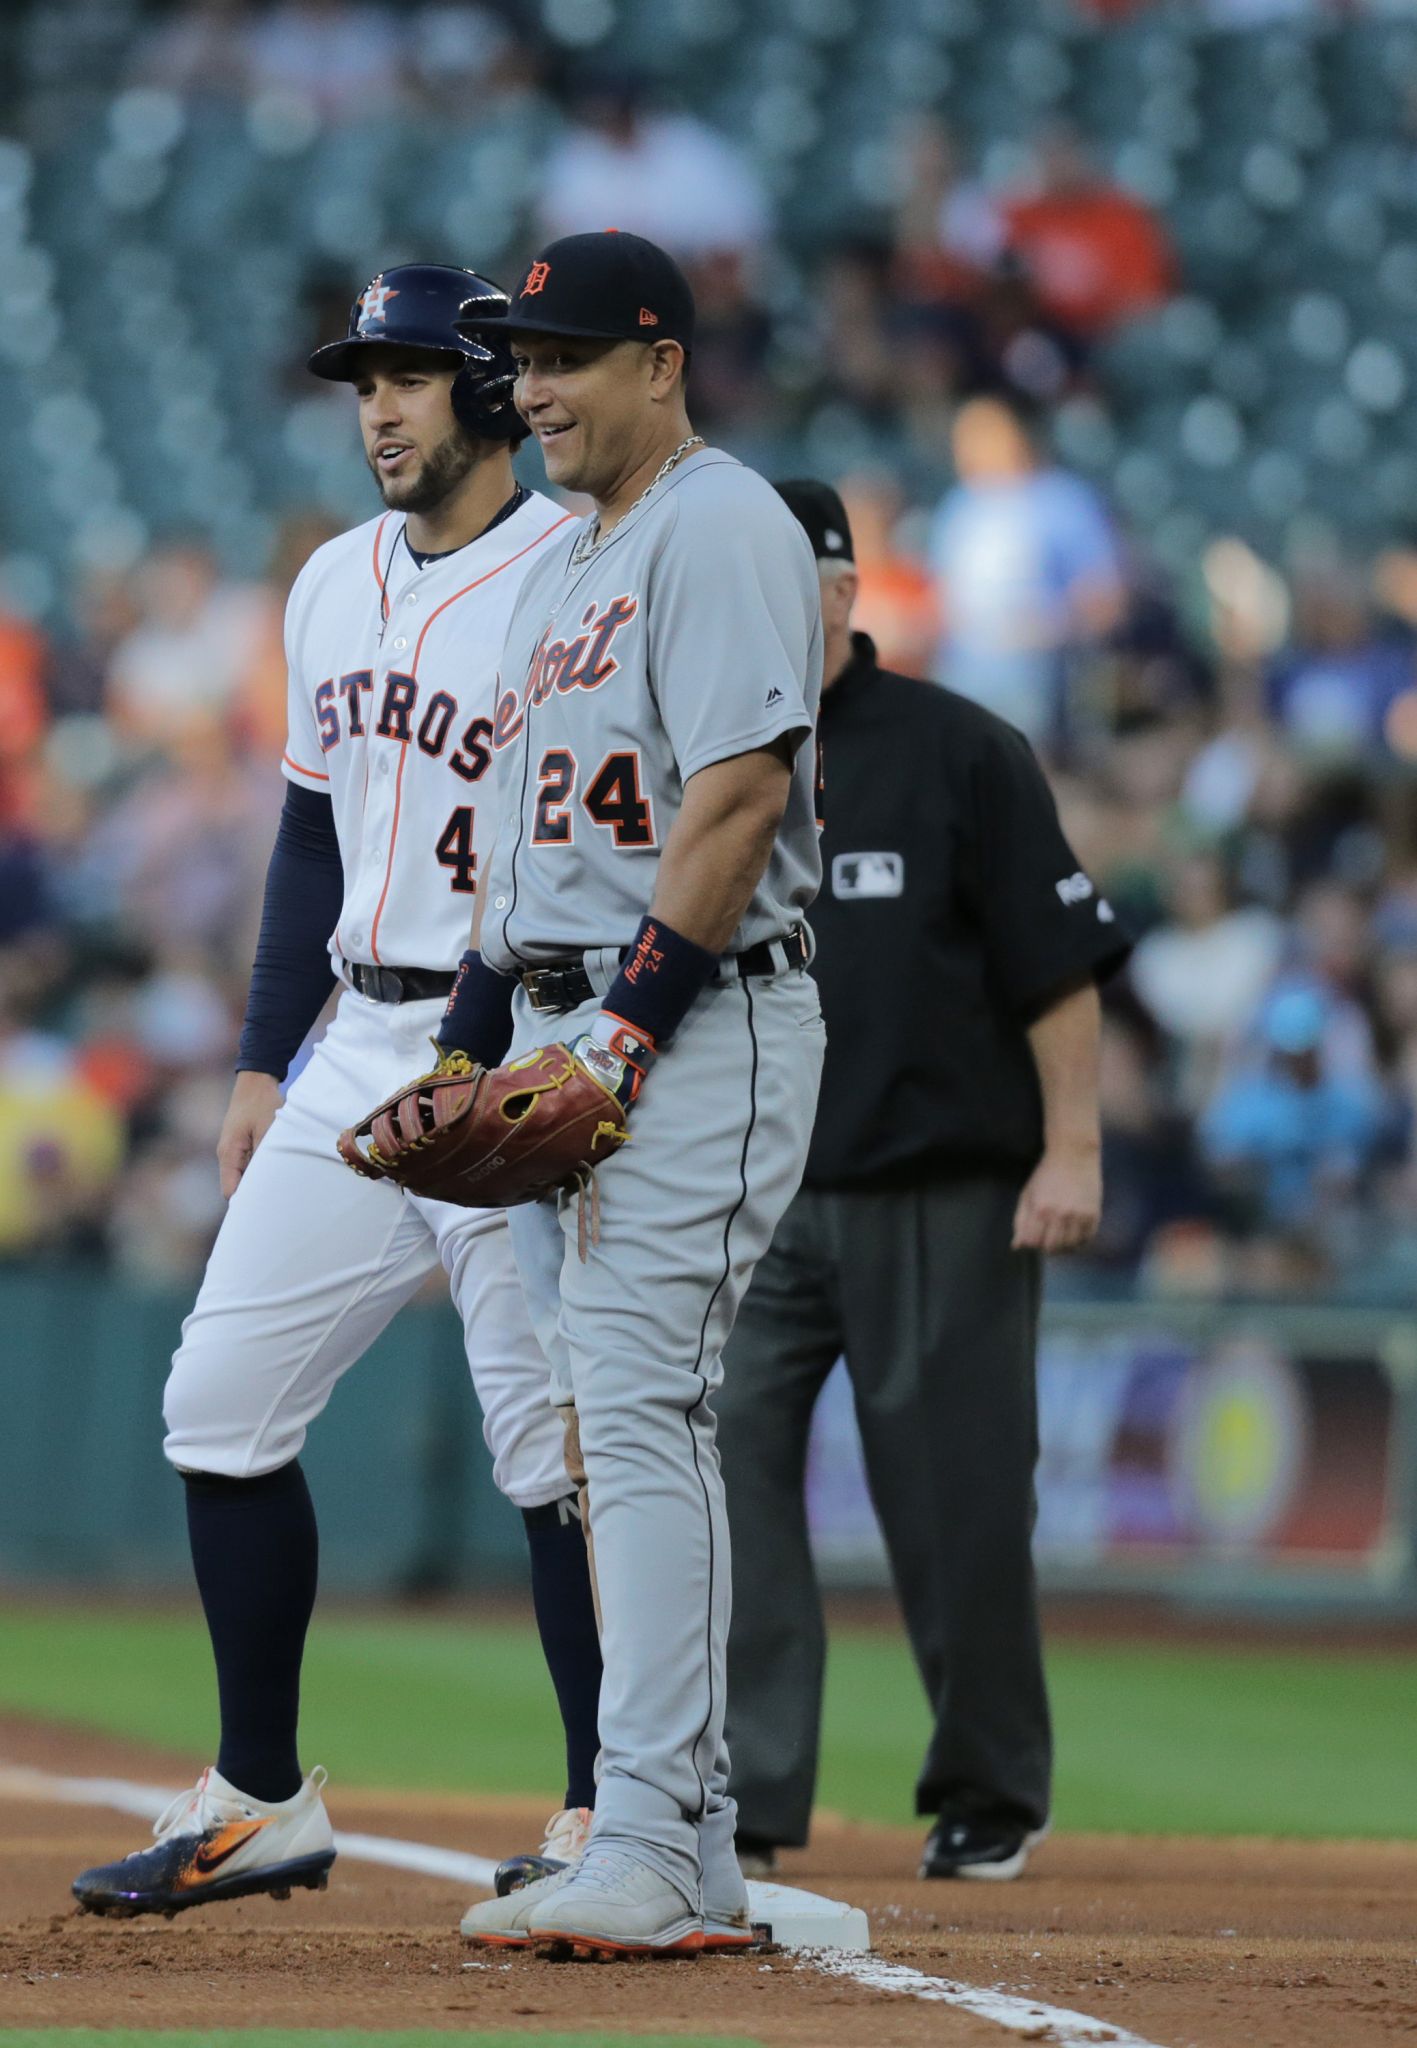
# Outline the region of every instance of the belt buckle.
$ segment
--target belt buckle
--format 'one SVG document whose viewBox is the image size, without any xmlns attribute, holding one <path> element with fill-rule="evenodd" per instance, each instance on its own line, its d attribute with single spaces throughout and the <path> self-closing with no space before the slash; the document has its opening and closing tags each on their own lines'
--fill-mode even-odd
<svg viewBox="0 0 1417 2048">
<path fill-rule="evenodd" d="M 542 985 L 550 970 L 542 968 L 530 970 L 522 976 L 522 986 L 533 1009 L 540 1011 L 556 1007 L 554 1003 L 544 992 Z"/>
<path fill-rule="evenodd" d="M 354 971 L 354 982 L 359 993 L 369 1000 L 381 1003 L 398 1004 L 403 1000 L 403 983 L 398 973 L 378 965 L 359 963 Z"/>
</svg>

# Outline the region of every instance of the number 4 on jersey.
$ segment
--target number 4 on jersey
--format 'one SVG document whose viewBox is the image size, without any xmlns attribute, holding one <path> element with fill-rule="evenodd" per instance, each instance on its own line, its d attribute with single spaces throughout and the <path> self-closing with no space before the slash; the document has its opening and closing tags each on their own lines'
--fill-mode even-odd
<svg viewBox="0 0 1417 2048">
<path fill-rule="evenodd" d="M 435 846 L 436 858 L 441 865 L 451 870 L 450 889 L 456 893 L 475 893 L 477 858 L 473 849 L 474 807 L 465 805 L 455 808 Z"/>
<path fill-rule="evenodd" d="M 612 830 L 617 847 L 647 847 L 656 844 L 650 804 L 641 791 L 638 754 L 630 751 L 609 755 L 583 790 L 579 802 L 593 823 Z M 539 845 L 570 843 L 573 824 L 566 808 L 572 801 L 576 764 L 570 752 L 553 748 L 544 755 L 538 773 L 539 787 L 532 842 Z"/>
</svg>

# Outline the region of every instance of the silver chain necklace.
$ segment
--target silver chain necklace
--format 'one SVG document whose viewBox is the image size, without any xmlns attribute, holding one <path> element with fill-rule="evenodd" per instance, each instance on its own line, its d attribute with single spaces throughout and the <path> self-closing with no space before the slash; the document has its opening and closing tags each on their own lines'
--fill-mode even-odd
<svg viewBox="0 0 1417 2048">
<path fill-rule="evenodd" d="M 669 455 L 646 487 L 616 523 L 617 528 L 649 495 L 691 449 L 704 443 L 700 434 L 691 434 Z M 584 564 L 602 544 L 603 539 L 598 518 L 582 534 L 574 547 L 569 567 L 574 569 Z"/>
</svg>

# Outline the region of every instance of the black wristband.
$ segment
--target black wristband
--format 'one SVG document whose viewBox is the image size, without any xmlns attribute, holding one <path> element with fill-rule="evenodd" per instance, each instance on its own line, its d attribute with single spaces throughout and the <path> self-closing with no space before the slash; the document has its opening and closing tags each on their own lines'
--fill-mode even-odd
<svg viewBox="0 0 1417 2048">
<path fill-rule="evenodd" d="M 471 949 L 463 953 L 452 990 L 435 1037 L 440 1049 L 461 1051 L 477 1063 L 490 1068 L 501 1064 L 512 1037 L 511 1005 L 516 981 L 490 968 L 477 951 Z"/>
<path fill-rule="evenodd" d="M 665 1047 L 718 967 L 718 956 L 695 944 L 650 914 L 643 918 L 619 971 L 603 1001 L 602 1010 L 630 1027 L 655 1050 Z"/>
</svg>

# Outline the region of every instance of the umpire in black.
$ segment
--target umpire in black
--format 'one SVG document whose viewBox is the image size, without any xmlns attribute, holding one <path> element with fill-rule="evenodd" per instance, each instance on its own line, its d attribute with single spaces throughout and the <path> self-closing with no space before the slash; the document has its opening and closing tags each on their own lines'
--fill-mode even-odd
<svg viewBox="0 0 1417 2048">
<path fill-rule="evenodd" d="M 838 1355 L 845 1352 L 874 1500 L 935 1725 L 916 1788 L 917 1812 L 934 1817 L 921 1875 L 1013 1878 L 1049 1822 L 1051 1742 L 1031 1552 L 1037 1434 L 1035 1356 L 1042 1255 L 1085 1243 L 1101 1210 L 1097 980 L 1124 961 L 1129 944 L 1065 841 L 1045 778 L 1025 738 L 993 714 L 946 688 L 880 670 L 872 641 L 849 624 L 857 583 L 845 508 L 828 485 L 798 481 L 777 486 L 813 541 L 821 573 L 825 627 L 823 888 L 811 915 L 828 1043 L 818 1119 L 803 1184 L 757 1270 L 727 1349 L 717 1415 L 735 1563 L 727 1713 L 740 1857 L 748 1874 L 768 1875 L 778 1846 L 805 1844 L 815 1785 L 825 1634 L 804 1509 L 804 1464 L 813 1404 Z"/>
</svg>

